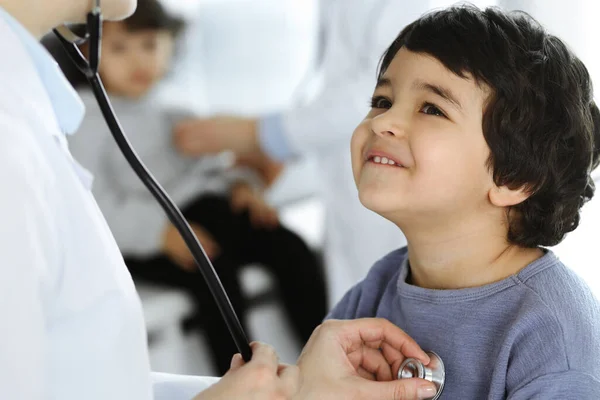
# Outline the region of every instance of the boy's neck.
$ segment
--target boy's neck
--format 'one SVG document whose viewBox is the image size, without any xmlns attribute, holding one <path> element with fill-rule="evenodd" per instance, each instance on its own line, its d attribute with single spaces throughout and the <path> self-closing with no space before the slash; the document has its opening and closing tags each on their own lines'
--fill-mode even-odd
<svg viewBox="0 0 600 400">
<path fill-rule="evenodd" d="M 440 289 L 456 289 L 481 286 L 502 280 L 516 273 L 543 255 L 543 251 L 539 249 L 524 248 L 507 243 L 505 228 L 498 232 L 498 226 L 477 225 L 468 229 L 457 230 L 456 226 L 446 231 L 438 230 L 433 234 L 429 232 L 422 235 L 412 232 L 405 232 L 408 240 L 408 251 L 411 270 L 411 284 L 425 288 Z"/>
</svg>

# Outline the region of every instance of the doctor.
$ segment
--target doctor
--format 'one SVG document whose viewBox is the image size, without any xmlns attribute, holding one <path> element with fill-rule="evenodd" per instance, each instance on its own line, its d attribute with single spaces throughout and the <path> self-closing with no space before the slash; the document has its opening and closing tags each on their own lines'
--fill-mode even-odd
<svg viewBox="0 0 600 400">
<path fill-rule="evenodd" d="M 275 160 L 286 161 L 300 155 L 313 154 L 319 160 L 321 185 L 326 211 L 325 265 L 328 277 L 330 303 L 335 304 L 351 286 L 364 277 L 375 261 L 383 255 L 407 243 L 396 226 L 362 206 L 359 201 L 351 170 L 349 144 L 352 131 L 368 111 L 368 99 L 375 85 L 377 64 L 384 51 L 401 29 L 430 8 L 428 1 L 394 0 L 320 0 L 321 30 L 325 40 L 320 68 L 323 74 L 324 85 L 319 95 L 309 104 L 296 107 L 279 114 L 265 116 L 259 120 L 229 116 L 184 122 L 175 133 L 175 143 L 183 154 L 196 155 L 230 149 L 242 154 L 265 154 Z"/>
<path fill-rule="evenodd" d="M 405 356 L 417 357 L 427 363 L 427 357 L 414 341 L 398 328 L 382 320 L 333 321 L 325 324 L 314 333 L 296 367 L 280 365 L 272 348 L 263 344 L 253 343 L 254 357 L 246 365 L 237 356 L 233 359 L 231 371 L 220 381 L 201 393 L 213 380 L 150 373 L 146 344 L 146 334 L 139 300 L 114 240 L 90 192 L 91 178 L 70 156 L 64 135 L 76 131 L 84 112 L 82 104 L 50 56 L 36 41 L 53 27 L 68 21 L 81 21 L 91 8 L 91 0 L 0 0 L 0 181 L 2 188 L 0 208 L 0 395 L 2 399 L 172 400 L 211 399 L 351 398 L 412 399 L 427 398 L 434 386 L 421 380 L 391 381 L 393 371 Z M 104 16 L 115 19 L 131 14 L 136 0 L 103 0 Z M 373 382 L 365 378 L 386 380 L 390 382 Z"/>
</svg>

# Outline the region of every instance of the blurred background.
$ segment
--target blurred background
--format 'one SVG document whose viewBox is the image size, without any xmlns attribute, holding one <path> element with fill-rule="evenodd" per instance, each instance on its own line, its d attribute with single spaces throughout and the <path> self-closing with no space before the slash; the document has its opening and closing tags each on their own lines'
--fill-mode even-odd
<svg viewBox="0 0 600 400">
<path fill-rule="evenodd" d="M 281 112 L 311 100 L 323 89 L 323 73 L 319 65 L 322 48 L 321 8 L 317 0 L 162 0 L 167 9 L 185 20 L 186 28 L 177 41 L 174 64 L 157 92 L 158 100 L 170 107 L 185 107 L 200 116 L 231 114 L 252 117 Z M 152 367 L 158 371 L 215 376 L 217 372 L 206 356 L 208 346 L 201 329 L 186 330 L 184 322 L 192 312 L 193 304 L 184 291 L 140 282 L 137 286 L 143 303 L 149 334 L 149 342 Z M 316 254 L 321 254 L 325 245 L 326 210 L 319 181 L 319 154 L 298 157 L 286 164 L 283 170 L 264 193 L 266 201 L 276 209 L 282 224 L 298 234 Z M 550 31 L 562 38 L 586 64 L 594 80 L 598 82 L 600 74 L 600 56 L 597 45 L 600 31 L 596 18 L 599 6 L 595 0 L 508 0 L 504 1 L 471 1 L 481 7 L 496 5 L 509 9 L 521 9 L 533 15 Z M 273 344 L 285 362 L 294 362 L 302 346 L 295 338 L 272 275 L 257 264 L 242 268 L 240 279 L 243 293 L 248 302 L 248 323 L 252 338 Z M 581 226 L 553 250 L 592 287 L 600 297 L 600 271 L 597 259 L 592 252 L 600 237 L 600 198 L 596 198 L 584 207 Z M 337 271 L 329 272 L 325 264 L 327 281 L 346 279 Z M 430 2 L 431 8 L 447 6 L 455 2 L 436 0 Z M 423 2 L 419 0 L 396 0 L 407 4 Z M 595 177 L 600 181 L 598 170 Z"/>
</svg>

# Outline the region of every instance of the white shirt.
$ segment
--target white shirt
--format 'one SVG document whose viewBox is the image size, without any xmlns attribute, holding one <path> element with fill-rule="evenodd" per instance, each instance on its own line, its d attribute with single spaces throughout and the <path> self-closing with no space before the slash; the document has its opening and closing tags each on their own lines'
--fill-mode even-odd
<svg viewBox="0 0 600 400">
<path fill-rule="evenodd" d="M 0 8 L 0 48 L 3 52 L 0 67 L 0 183 L 2 187 L 0 198 L 0 350 L 0 399 L 120 400 L 147 400 L 153 398 L 153 384 L 157 399 L 189 399 L 211 382 L 150 374 L 145 331 L 140 301 L 114 240 L 90 192 L 91 176 L 76 163 L 67 151 L 64 133 L 75 131 L 83 115 L 82 104 L 52 59 L 27 31 Z"/>
</svg>

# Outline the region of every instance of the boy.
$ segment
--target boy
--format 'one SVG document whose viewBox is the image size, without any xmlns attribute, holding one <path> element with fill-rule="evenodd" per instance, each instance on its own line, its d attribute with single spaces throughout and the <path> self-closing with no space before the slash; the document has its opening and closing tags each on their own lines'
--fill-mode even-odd
<svg viewBox="0 0 600 400">
<path fill-rule="evenodd" d="M 247 174 L 239 170 L 226 170 L 218 157 L 206 157 L 200 160 L 180 156 L 171 146 L 171 129 L 178 117 L 157 104 L 153 97 L 152 90 L 169 68 L 174 40 L 182 25 L 181 21 L 168 15 L 157 0 L 140 0 L 137 11 L 126 21 L 105 23 L 100 73 L 117 115 L 138 154 L 182 210 L 213 263 L 243 323 L 244 303 L 237 281 L 239 268 L 250 263 L 260 263 L 271 271 L 280 287 L 287 311 L 301 341 L 305 342 L 326 313 L 325 288 L 318 259 L 298 236 L 279 225 L 275 214 L 246 182 Z M 80 93 L 88 112 L 78 134 L 70 138 L 70 148 L 75 158 L 94 174 L 93 192 L 132 274 L 139 279 L 182 288 L 187 291 L 196 303 L 218 371 L 222 374 L 228 370 L 231 357 L 237 351 L 206 285 L 179 233 L 168 221 L 163 211 L 130 168 L 114 142 L 92 94 L 85 91 Z"/>
<path fill-rule="evenodd" d="M 464 5 L 430 13 L 406 27 L 387 50 L 381 64 L 370 113 L 356 129 L 351 144 L 354 175 L 362 204 L 398 225 L 407 237 L 408 246 L 391 253 L 375 264 L 363 282 L 352 288 L 328 317 L 346 319 L 377 316 L 387 318 L 411 335 L 423 349 L 438 352 L 446 365 L 446 382 L 441 399 L 505 399 L 557 398 L 600 399 L 600 305 L 587 287 L 544 246 L 553 246 L 578 225 L 580 207 L 593 196 L 594 186 L 589 172 L 599 164 L 600 114 L 593 100 L 591 84 L 587 70 L 559 39 L 546 33 L 530 16 Z"/>
</svg>

